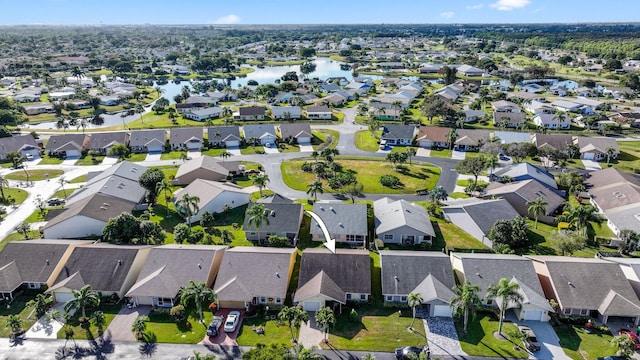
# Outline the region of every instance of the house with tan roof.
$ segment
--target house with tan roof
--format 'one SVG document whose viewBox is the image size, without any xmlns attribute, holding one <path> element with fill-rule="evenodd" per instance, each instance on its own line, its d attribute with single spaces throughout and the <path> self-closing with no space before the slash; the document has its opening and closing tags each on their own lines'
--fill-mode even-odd
<svg viewBox="0 0 640 360">
<path fill-rule="evenodd" d="M 456 129 L 456 138 L 454 144 L 454 149 L 460 151 L 477 151 L 481 146 L 489 141 L 490 137 L 490 133 L 488 130 L 470 129 Z"/>
<path fill-rule="evenodd" d="M 483 195 L 486 198 L 503 198 L 508 201 L 519 214 L 526 217 L 535 218 L 528 210 L 529 206 L 528 203 L 534 201 L 539 197 L 543 198 L 547 202 L 544 213 L 538 217 L 538 220 L 546 223 L 553 224 L 555 220 L 555 215 L 564 203 L 565 199 L 550 188 L 546 186 L 534 179 L 527 179 L 529 180 L 517 181 L 503 184 L 495 182 L 490 183 Z"/>
<path fill-rule="evenodd" d="M 221 161 L 213 157 L 206 155 L 200 157 L 181 164 L 173 180 L 174 185 L 188 185 L 197 179 L 201 179 L 215 181 L 225 181 L 229 176 L 233 176 L 241 173 L 239 161 Z"/>
<path fill-rule="evenodd" d="M 628 174 L 614 168 L 606 168 L 606 169 L 590 172 L 591 176 L 586 180 L 585 184 L 590 197 L 590 201 L 607 220 L 607 224 L 612 231 L 619 235 L 622 230 L 627 229 L 635 230 L 640 228 L 640 179 L 636 175 Z"/>
<path fill-rule="evenodd" d="M 446 149 L 450 147 L 450 143 L 451 139 L 449 135 L 451 131 L 455 130 L 451 128 L 442 127 L 426 126 L 420 126 L 416 140 L 418 146 L 425 148 L 444 148 Z"/>
</svg>

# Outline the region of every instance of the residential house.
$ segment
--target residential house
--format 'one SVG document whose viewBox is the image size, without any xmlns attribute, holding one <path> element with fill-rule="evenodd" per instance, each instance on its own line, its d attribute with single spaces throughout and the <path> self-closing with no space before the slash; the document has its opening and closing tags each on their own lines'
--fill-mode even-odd
<svg viewBox="0 0 640 360">
<path fill-rule="evenodd" d="M 331 109 L 325 105 L 321 105 L 319 106 L 310 106 L 305 109 L 306 117 L 311 120 L 332 120 L 333 115 Z"/>
<path fill-rule="evenodd" d="M 457 72 L 465 76 L 482 76 L 485 72 L 485 70 L 472 66 L 464 64 L 462 65 L 456 66 Z"/>
<path fill-rule="evenodd" d="M 573 90 L 576 96 L 588 98 L 589 97 L 597 97 L 597 93 L 596 90 L 588 87 L 578 87 Z"/>
<path fill-rule="evenodd" d="M 286 237 L 294 245 L 298 239 L 298 235 L 304 212 L 302 204 L 296 203 L 286 203 L 272 202 L 264 205 L 268 221 L 265 221 L 258 227 L 252 222 L 250 216 L 245 216 L 243 227 L 247 240 L 263 243 L 271 236 Z M 251 208 L 257 204 L 250 204 L 247 208 L 247 214 Z"/>
<path fill-rule="evenodd" d="M 419 147 L 428 148 L 450 148 L 451 134 L 452 131 L 455 132 L 455 130 L 450 128 L 443 127 L 425 126 L 420 126 L 416 140 Z"/>
<path fill-rule="evenodd" d="M 428 316 L 447 317 L 452 317 L 452 310 L 448 302 L 454 295 L 452 290 L 455 283 L 450 261 L 448 256 L 440 252 L 395 251 L 383 250 L 380 253 L 382 288 L 384 302 L 394 304 L 407 304 L 409 294 L 414 293 L 420 294 L 423 301 L 422 305 L 425 309 Z"/>
<path fill-rule="evenodd" d="M 607 324 L 610 320 L 621 321 L 637 325 L 640 318 L 640 309 L 638 298 L 623 272 L 617 264 L 605 260 L 584 258 L 555 256 L 527 256 L 532 262 L 545 294 L 548 299 L 553 299 L 558 305 L 557 311 L 561 314 L 572 316 L 583 316 L 598 319 L 600 323 Z"/>
<path fill-rule="evenodd" d="M 55 112 L 52 104 L 50 103 L 40 103 L 38 104 L 34 104 L 28 105 L 23 107 L 27 115 L 36 115 L 46 113 L 53 113 Z"/>
<path fill-rule="evenodd" d="M 532 94 L 536 94 L 544 92 L 545 90 L 544 86 L 535 83 L 531 83 L 529 84 L 523 85 L 520 89 L 521 92 L 524 92 Z"/>
<path fill-rule="evenodd" d="M 561 115 L 541 113 L 533 117 L 533 123 L 537 126 L 541 128 L 550 129 L 569 129 L 571 124 L 571 118 L 568 116 L 563 114 Z"/>
<path fill-rule="evenodd" d="M 555 220 L 554 216 L 559 208 L 564 204 L 565 199 L 546 186 L 534 179 L 511 182 L 504 184 L 494 182 L 489 185 L 483 195 L 486 198 L 503 198 L 509 202 L 518 212 L 521 216 L 529 217 L 533 219 L 537 216 L 538 220 L 546 223 L 553 224 Z M 544 213 L 540 214 L 532 214 L 529 210 L 529 203 L 534 201 L 539 197 L 543 198 L 546 203 Z"/>
<path fill-rule="evenodd" d="M 516 283 L 520 286 L 518 292 L 523 299 L 521 307 L 511 303 L 507 305 L 509 309 L 513 308 L 517 317 L 521 321 L 541 321 L 546 322 L 550 320 L 550 314 L 554 311 L 546 297 L 541 282 L 536 274 L 532 261 L 517 255 L 506 254 L 456 253 L 451 252 L 450 256 L 453 269 L 458 283 L 469 282 L 480 287 L 479 297 L 488 305 L 501 305 L 495 303 L 495 299 L 486 299 L 487 290 L 490 286 L 494 285 L 504 278 L 510 279 L 510 283 Z"/>
<path fill-rule="evenodd" d="M 222 260 L 214 288 L 218 308 L 240 308 L 248 309 L 253 305 L 279 306 L 284 304 L 287 295 L 287 291 L 296 260 L 297 253 L 295 248 L 249 247 L 238 246 L 225 251 Z"/>
<path fill-rule="evenodd" d="M 547 91 L 548 94 L 550 94 L 558 96 L 563 97 L 567 95 L 568 89 L 565 87 L 561 85 L 557 85 L 557 84 L 549 87 L 549 89 Z"/>
<path fill-rule="evenodd" d="M 506 179 L 513 181 L 535 180 L 547 187 L 553 189 L 557 189 L 557 185 L 554 176 L 550 173 L 539 167 L 526 162 L 513 164 L 500 169 L 496 171 L 490 176 L 491 180 L 502 182 Z"/>
<path fill-rule="evenodd" d="M 567 100 L 557 100 L 551 103 L 551 105 L 556 109 L 563 112 L 579 112 L 582 106 L 582 104 Z"/>
<path fill-rule="evenodd" d="M 554 112 L 554 108 L 550 104 L 533 100 L 528 102 L 524 105 L 525 110 L 535 115 L 544 114 L 553 114 Z"/>
<path fill-rule="evenodd" d="M 203 133 L 203 129 L 200 127 L 194 127 L 190 128 L 171 128 L 169 131 L 169 143 L 172 150 L 199 150 L 204 144 Z"/>
<path fill-rule="evenodd" d="M 7 153 L 13 152 L 17 152 L 24 157 L 28 154 L 35 158 L 39 158 L 39 147 L 36 141 L 32 135 L 28 134 L 26 135 L 20 135 L 0 138 L 0 160 L 5 160 Z"/>
<path fill-rule="evenodd" d="M 224 182 L 227 178 L 241 173 L 239 161 L 222 161 L 210 156 L 204 155 L 202 156 L 188 161 L 181 164 L 173 180 L 173 185 L 186 185 L 190 184 L 197 179 L 202 179 L 212 181 L 220 181 Z"/>
<path fill-rule="evenodd" d="M 234 120 L 246 121 L 253 120 L 264 120 L 265 118 L 266 108 L 261 106 L 250 106 L 248 107 L 241 107 L 238 112 L 234 114 Z"/>
<path fill-rule="evenodd" d="M 448 102 L 455 102 L 461 95 L 464 90 L 464 86 L 458 83 L 454 83 L 443 87 L 435 91 L 433 94 L 439 96 Z"/>
<path fill-rule="evenodd" d="M 93 151 L 98 153 L 102 155 L 106 155 L 113 146 L 118 145 L 123 145 L 128 146 L 129 140 L 129 132 L 103 132 L 101 133 L 93 133 L 89 135 L 89 141 L 87 147 L 89 151 Z"/>
<path fill-rule="evenodd" d="M 322 104 L 334 106 L 340 106 L 348 102 L 351 95 L 347 93 L 342 93 L 338 91 L 330 93 L 330 94 L 325 97 L 321 98 L 317 101 L 317 104 Z"/>
<path fill-rule="evenodd" d="M 135 282 L 140 272 L 152 246 L 120 245 L 101 243 L 96 243 L 90 245 L 76 246 L 64 263 L 58 276 L 50 285 L 46 292 L 51 294 L 57 303 L 65 303 L 73 299 L 73 291 L 88 285 L 102 297 L 114 296 L 119 299 L 123 297 Z"/>
<path fill-rule="evenodd" d="M 483 110 L 475 110 L 469 109 L 463 111 L 465 118 L 464 122 L 466 123 L 470 123 L 479 121 L 484 119 L 486 115 Z"/>
<path fill-rule="evenodd" d="M 196 196 L 200 199 L 199 206 L 199 211 L 191 217 L 191 222 L 198 222 L 203 213 L 207 211 L 213 214 L 217 213 L 221 213 L 229 209 L 233 209 L 248 204 L 250 193 L 237 186 L 217 182 L 203 179 L 196 179 L 187 186 L 174 192 L 175 199 L 178 200 L 185 194 L 192 196 Z"/>
<path fill-rule="evenodd" d="M 583 159 L 600 161 L 605 160 L 609 157 L 612 159 L 616 159 L 620 151 L 616 140 L 612 138 L 602 137 L 586 137 L 578 136 L 574 138 L 574 143 L 580 150 L 580 158 Z"/>
<path fill-rule="evenodd" d="M 194 108 L 187 111 L 183 112 L 183 116 L 186 118 L 197 121 L 204 121 L 208 119 L 213 119 L 222 117 L 222 108 L 218 107 L 209 107 L 207 108 Z"/>
<path fill-rule="evenodd" d="M 192 95 L 183 100 L 187 104 L 188 104 L 192 105 L 196 107 L 201 107 L 203 108 L 217 105 L 219 99 L 208 96 Z"/>
<path fill-rule="evenodd" d="M 462 229 L 488 247 L 492 247 L 492 241 L 487 237 L 494 224 L 499 220 L 509 220 L 514 219 L 519 216 L 518 212 L 504 199 L 487 200 L 471 199 L 447 202 L 447 206 L 442 208 L 443 214 L 446 219 Z"/>
<path fill-rule="evenodd" d="M 287 142 L 295 141 L 295 143 L 307 145 L 311 144 L 313 136 L 309 123 L 302 123 L 297 122 L 293 123 L 284 123 L 279 126 L 281 140 Z"/>
<path fill-rule="evenodd" d="M 636 258 L 614 257 L 604 257 L 600 259 L 602 259 L 619 265 L 620 268 L 632 287 L 636 295 L 640 297 L 640 259 Z"/>
<path fill-rule="evenodd" d="M 626 229 L 633 230 L 640 228 L 640 178 L 634 175 L 623 172 L 614 168 L 606 168 L 606 169 L 595 171 L 590 173 L 591 176 L 586 180 L 585 185 L 590 196 L 590 202 L 606 217 L 608 227 L 619 236 L 621 231 Z"/>
<path fill-rule="evenodd" d="M 411 146 L 416 135 L 416 127 L 412 125 L 399 125 L 385 124 L 382 131 L 381 140 L 385 140 L 387 144 L 392 145 L 398 145 Z"/>
<path fill-rule="evenodd" d="M 389 197 L 384 198 L 374 201 L 373 205 L 374 209 L 374 221 L 376 234 L 377 238 L 383 240 L 385 244 L 390 244 L 410 245 L 426 243 L 430 244 L 436 235 L 428 215 L 424 207 L 401 200 L 392 201 Z"/>
<path fill-rule="evenodd" d="M 255 125 L 244 125 L 243 128 L 245 141 L 250 144 L 254 142 L 254 141 L 259 145 L 270 147 L 275 146 L 277 139 L 276 131 L 274 125 L 270 124 L 257 124 Z"/>
<path fill-rule="evenodd" d="M 481 146 L 489 142 L 490 138 L 490 133 L 488 130 L 468 129 L 457 129 L 456 132 L 456 138 L 454 144 L 454 149 L 458 151 L 478 151 Z"/>
<path fill-rule="evenodd" d="M 49 139 L 46 148 L 50 156 L 59 156 L 63 158 L 69 158 L 69 159 L 81 157 L 82 153 L 87 149 L 89 139 L 89 135 L 74 133 L 75 134 L 68 133 L 70 134 L 52 135 Z"/>
<path fill-rule="evenodd" d="M 635 94 L 634 90 L 628 87 L 624 87 L 606 86 L 604 90 L 603 91 L 603 95 L 606 96 L 610 96 L 615 99 L 626 99 L 630 98 Z"/>
<path fill-rule="evenodd" d="M 272 116 L 274 120 L 294 120 L 302 118 L 302 111 L 300 106 L 274 106 L 271 110 Z"/>
<path fill-rule="evenodd" d="M 315 202 L 313 208 L 313 212 L 319 216 L 327 227 L 329 233 L 336 241 L 354 245 L 362 245 L 366 242 L 368 233 L 367 216 L 367 207 L 363 204 L 351 204 L 337 203 Z M 310 228 L 310 232 L 312 240 L 322 242 L 326 240 L 319 224 L 312 218 Z"/>
<path fill-rule="evenodd" d="M 491 102 L 491 106 L 495 113 L 496 112 L 521 112 L 521 110 L 520 106 L 512 102 L 505 100 L 498 100 L 500 101 Z"/>
<path fill-rule="evenodd" d="M 531 134 L 525 132 L 503 131 L 493 131 L 493 137 L 498 140 L 501 144 L 524 143 L 531 143 Z"/>
<path fill-rule="evenodd" d="M 493 112 L 493 122 L 494 126 L 498 127 L 507 128 L 520 128 L 524 123 L 525 125 L 527 120 L 526 118 L 526 114 L 521 112 Z"/>
<path fill-rule="evenodd" d="M 215 147 L 238 148 L 241 144 L 241 140 L 239 127 L 235 125 L 228 126 L 219 126 L 211 127 L 207 128 L 208 140 L 209 146 Z"/>
<path fill-rule="evenodd" d="M 128 291 L 125 296 L 132 299 L 134 304 L 162 307 L 170 307 L 180 304 L 179 294 L 181 289 L 187 286 L 191 280 L 197 283 L 204 283 L 206 287 L 211 287 L 219 270 L 224 252 L 227 248 L 226 246 L 169 244 L 155 247 L 151 249 L 133 286 Z"/>
<path fill-rule="evenodd" d="M 13 301 L 15 294 L 23 288 L 35 290 L 45 287 L 56 279 L 63 265 L 76 245 L 88 244 L 92 241 L 52 240 L 39 239 L 24 241 L 8 242 L 0 254 L 0 294 L 1 298 Z"/>
<path fill-rule="evenodd" d="M 548 134 L 536 133 L 531 138 L 532 142 L 538 149 L 545 148 L 549 148 L 553 150 L 557 150 L 563 152 L 567 152 L 567 147 L 573 144 L 573 139 L 571 135 L 561 134 Z"/>
<path fill-rule="evenodd" d="M 101 96 L 99 97 L 100 105 L 105 106 L 116 106 L 120 104 L 123 100 L 122 96 L 116 95 L 109 95 L 105 96 Z"/>
<path fill-rule="evenodd" d="M 302 253 L 298 286 L 293 301 L 302 307 L 303 311 L 316 311 L 323 307 L 331 307 L 336 313 L 340 313 L 341 305 L 351 302 L 367 302 L 371 295 L 371 263 L 368 251 L 352 249 L 336 249 L 335 254 L 324 248 L 307 248 Z"/>
<path fill-rule="evenodd" d="M 159 153 L 164 152 L 167 140 L 167 135 L 166 130 L 160 129 L 153 130 L 132 130 L 129 141 L 129 146 L 134 153 Z"/>
</svg>

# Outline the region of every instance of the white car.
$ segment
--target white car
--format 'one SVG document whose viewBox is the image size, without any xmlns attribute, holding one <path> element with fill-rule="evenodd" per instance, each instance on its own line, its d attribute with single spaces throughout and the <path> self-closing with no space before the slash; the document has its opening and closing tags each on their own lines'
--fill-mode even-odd
<svg viewBox="0 0 640 360">
<path fill-rule="evenodd" d="M 25 156 L 26 160 L 30 161 L 34 159 L 33 155 L 28 153 Z"/>
<path fill-rule="evenodd" d="M 224 331 L 228 333 L 230 332 L 234 332 L 239 322 L 240 316 L 240 312 L 236 311 L 231 311 L 228 315 L 226 321 L 224 325 Z"/>
</svg>

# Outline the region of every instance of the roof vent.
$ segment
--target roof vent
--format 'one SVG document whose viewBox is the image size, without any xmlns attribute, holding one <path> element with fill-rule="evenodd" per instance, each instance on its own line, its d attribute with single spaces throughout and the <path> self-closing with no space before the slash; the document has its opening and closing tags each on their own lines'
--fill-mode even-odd
<svg viewBox="0 0 640 360">
<path fill-rule="evenodd" d="M 333 207 L 329 207 L 329 210 L 333 212 L 335 212 Z"/>
<path fill-rule="evenodd" d="M 197 265 L 199 269 L 202 269 L 202 267 L 200 263 L 197 264 Z"/>
<path fill-rule="evenodd" d="M 568 284 L 569 286 L 574 287 L 575 287 L 573 283 L 569 281 Z"/>
<path fill-rule="evenodd" d="M 118 259 L 120 260 L 117 261 L 118 265 L 122 265 L 122 260 Z"/>
<path fill-rule="evenodd" d="M 270 215 L 273 217 L 275 217 L 276 214 L 274 210 L 271 210 Z"/>
<path fill-rule="evenodd" d="M 280 278 L 279 272 L 277 272 L 275 273 L 276 277 Z"/>
<path fill-rule="evenodd" d="M 111 206 L 110 205 L 110 204 L 105 202 L 105 203 L 102 204 L 102 206 L 107 207 Z"/>
<path fill-rule="evenodd" d="M 341 227 L 343 227 L 343 224 L 340 222 L 338 225 Z"/>
<path fill-rule="evenodd" d="M 46 263 L 47 266 L 48 264 L 49 266 L 50 262 L 47 258 Z"/>
</svg>

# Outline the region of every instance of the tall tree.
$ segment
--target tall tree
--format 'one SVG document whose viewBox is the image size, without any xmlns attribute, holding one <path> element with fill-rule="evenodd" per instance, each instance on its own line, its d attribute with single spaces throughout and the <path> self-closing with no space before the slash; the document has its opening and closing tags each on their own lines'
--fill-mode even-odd
<svg viewBox="0 0 640 360">
<path fill-rule="evenodd" d="M 263 190 L 266 186 L 269 181 L 270 181 L 268 175 L 264 174 L 257 174 L 253 176 L 252 175 L 251 181 L 252 179 L 252 185 L 257 186 L 259 189 L 260 197 L 264 196 L 263 195 Z"/>
<path fill-rule="evenodd" d="M 334 313 L 330 308 L 325 306 L 321 308 L 315 312 L 315 319 L 316 323 L 320 326 L 323 332 L 324 338 L 323 342 L 327 343 L 328 341 L 327 337 L 329 330 L 330 326 L 332 326 L 336 321 Z"/>
<path fill-rule="evenodd" d="M 134 335 L 135 335 L 136 339 L 141 340 L 145 337 L 147 329 L 147 322 L 151 319 L 146 315 L 138 315 L 134 320 L 131 326 L 131 330 Z"/>
<path fill-rule="evenodd" d="M 350 197 L 352 203 L 355 203 L 355 198 L 358 197 L 362 196 L 364 187 L 362 184 L 356 181 L 357 182 L 353 182 L 346 185 L 342 188 L 342 192 Z"/>
<path fill-rule="evenodd" d="M 525 204 L 528 206 L 528 213 L 532 214 L 534 218 L 534 228 L 537 229 L 538 217 L 545 214 L 548 203 L 543 196 L 538 196 L 535 200 L 529 201 Z"/>
<path fill-rule="evenodd" d="M 163 178 L 162 181 L 158 182 L 156 185 L 156 190 L 155 190 L 157 194 L 163 192 L 165 198 L 167 210 L 167 217 L 170 217 L 170 214 L 168 210 L 169 208 L 169 202 L 170 196 L 168 195 L 172 190 L 173 185 L 169 179 Z"/>
<path fill-rule="evenodd" d="M 263 223 L 269 224 L 269 215 L 268 217 L 269 210 L 262 204 L 255 204 L 247 210 L 246 216 L 248 217 L 248 224 L 256 227 L 256 230 L 260 229 Z"/>
<path fill-rule="evenodd" d="M 158 192 L 158 184 L 162 182 L 165 178 L 164 174 L 161 169 L 155 168 L 149 168 L 140 175 L 138 181 L 140 185 L 146 190 L 147 194 L 147 199 L 150 205 L 154 205 L 155 204 Z"/>
<path fill-rule="evenodd" d="M 296 334 L 294 334 L 294 329 L 299 330 L 302 323 L 307 323 L 309 320 L 308 313 L 304 311 L 301 307 L 297 306 L 290 306 L 292 307 L 284 306 L 280 311 L 277 316 L 279 320 L 287 323 L 291 333 L 292 341 L 296 343 Z"/>
<path fill-rule="evenodd" d="M 616 149 L 611 147 L 607 147 L 609 148 L 606 148 L 605 153 L 607 157 L 607 166 L 609 166 L 611 159 L 616 153 Z"/>
<path fill-rule="evenodd" d="M 313 182 L 307 185 L 307 189 L 306 193 L 314 197 L 314 201 L 317 201 L 317 195 L 318 193 L 323 194 L 324 190 L 322 182 L 318 180 L 314 180 Z"/>
<path fill-rule="evenodd" d="M 486 168 L 486 161 L 484 157 L 478 156 L 464 159 L 456 164 L 455 168 L 459 173 L 466 174 L 474 176 L 474 188 L 478 187 L 477 186 L 478 177 Z"/>
<path fill-rule="evenodd" d="M 408 147 L 407 149 L 406 147 L 405 154 L 407 155 L 409 162 L 410 167 L 412 164 L 412 157 L 416 155 L 417 151 L 416 148 L 412 147 Z"/>
<path fill-rule="evenodd" d="M 487 298 L 492 299 L 496 302 L 500 310 L 500 315 L 498 333 L 502 335 L 502 330 L 505 314 L 508 307 L 520 307 L 523 301 L 523 297 L 520 291 L 520 286 L 516 281 L 512 282 L 507 278 L 502 278 L 496 284 L 490 285 L 487 289 Z"/>
<path fill-rule="evenodd" d="M 86 318 L 86 307 L 95 307 L 99 306 L 100 302 L 100 297 L 97 292 L 93 291 L 91 285 L 85 285 L 79 290 L 72 290 L 73 299 L 69 300 L 64 306 L 64 311 L 68 313 L 74 310 L 81 310 L 82 317 Z"/>
<path fill-rule="evenodd" d="M 472 285 L 467 279 L 463 284 L 455 286 L 453 290 L 455 295 L 450 299 L 449 304 L 452 308 L 455 315 L 458 316 L 462 316 L 463 322 L 463 329 L 465 333 L 467 332 L 468 320 L 474 317 L 476 308 L 482 303 L 478 295 L 480 291 L 480 287 L 476 285 Z"/>
<path fill-rule="evenodd" d="M 199 206 L 200 198 L 197 196 L 192 196 L 185 192 L 180 199 L 175 203 L 176 206 L 180 211 L 187 218 L 189 226 L 191 227 L 191 217 L 196 214 L 197 214 L 200 209 Z"/>
<path fill-rule="evenodd" d="M 189 280 L 188 286 L 182 289 L 180 295 L 180 301 L 183 306 L 187 307 L 190 303 L 194 303 L 199 316 L 200 323 L 204 321 L 203 308 L 203 302 L 207 302 L 207 306 L 215 301 L 216 297 L 214 291 L 210 288 L 208 288 L 204 282 L 197 283 L 193 280 Z"/>
<path fill-rule="evenodd" d="M 412 321 L 410 327 L 412 330 L 416 315 L 416 308 L 421 305 L 423 304 L 424 300 L 422 297 L 420 293 L 413 292 L 408 295 L 408 304 L 409 306 L 412 310 Z"/>
<path fill-rule="evenodd" d="M 3 202 L 6 201 L 5 193 L 4 192 L 5 188 L 9 189 L 9 182 L 4 176 L 0 175 L 0 194 L 2 197 Z"/>
<path fill-rule="evenodd" d="M 39 318 L 45 315 L 46 313 L 51 307 L 54 302 L 53 297 L 49 294 L 38 294 L 35 298 L 26 303 L 26 307 L 32 307 L 34 310 L 37 318 Z"/>
</svg>

